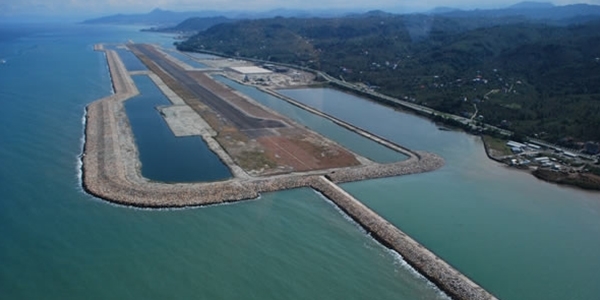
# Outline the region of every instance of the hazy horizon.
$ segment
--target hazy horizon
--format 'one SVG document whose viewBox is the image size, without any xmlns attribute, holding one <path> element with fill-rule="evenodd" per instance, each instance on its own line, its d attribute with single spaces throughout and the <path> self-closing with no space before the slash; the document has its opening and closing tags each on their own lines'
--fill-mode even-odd
<svg viewBox="0 0 600 300">
<path fill-rule="evenodd" d="M 260 12 L 281 9 L 307 10 L 322 11 L 330 10 L 343 11 L 356 11 L 381 10 L 402 13 L 422 12 L 439 7 L 449 7 L 463 9 L 483 9 L 502 8 L 524 1 L 514 0 L 495 0 L 483 3 L 473 0 L 458 0 L 452 1 L 442 0 L 420 1 L 374 0 L 348 3 L 344 0 L 328 0 L 324 1 L 306 0 L 293 0 L 289 1 L 265 0 L 244 1 L 236 0 L 204 0 L 200 2 L 196 0 L 44 0 L 20 0 L 22 1 L 7 3 L 0 3 L 0 17 L 6 20 L 13 20 L 39 18 L 61 20 L 79 20 L 121 13 L 125 14 L 146 13 L 157 8 L 174 11 L 220 11 L 224 12 L 237 11 Z M 556 0 L 554 1 L 531 1 L 535 2 L 549 2 L 556 5 L 582 4 L 580 3 L 600 5 L 600 0 Z"/>
</svg>

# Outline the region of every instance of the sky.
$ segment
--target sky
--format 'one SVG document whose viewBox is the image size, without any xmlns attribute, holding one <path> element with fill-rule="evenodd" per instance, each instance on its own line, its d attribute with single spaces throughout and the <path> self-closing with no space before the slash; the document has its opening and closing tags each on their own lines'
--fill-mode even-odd
<svg viewBox="0 0 600 300">
<path fill-rule="evenodd" d="M 281 8 L 310 10 L 315 9 L 353 9 L 366 11 L 375 9 L 390 10 L 401 12 L 425 11 L 439 6 L 467 9 L 482 8 L 480 9 L 505 7 L 517 3 L 523 0 L 492 0 L 486 1 L 474 0 L 327 0 L 0 0 L 0 18 L 14 18 L 30 16 L 78 17 L 95 17 L 119 13 L 146 13 L 155 8 L 177 11 L 191 11 L 214 10 L 224 11 L 239 10 L 264 11 Z M 600 0 L 554 0 L 550 1 L 556 5 L 564 5 L 578 3 L 584 3 L 600 5 Z"/>
</svg>

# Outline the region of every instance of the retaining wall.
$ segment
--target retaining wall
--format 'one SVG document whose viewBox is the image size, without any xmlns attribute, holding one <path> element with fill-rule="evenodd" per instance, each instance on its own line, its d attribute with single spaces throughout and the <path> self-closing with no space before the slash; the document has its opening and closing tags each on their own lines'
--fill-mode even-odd
<svg viewBox="0 0 600 300">
<path fill-rule="evenodd" d="M 384 144 L 389 144 L 410 156 L 407 160 L 389 164 L 371 164 L 353 167 L 259 178 L 244 176 L 226 181 L 203 183 L 170 184 L 149 181 L 141 176 L 139 159 L 132 132 L 122 102 L 139 93 L 117 55 L 112 51 L 106 50 L 114 88 L 115 94 L 92 103 L 87 107 L 84 152 L 82 157 L 83 163 L 83 184 L 86 191 L 105 200 L 126 205 L 145 207 L 176 207 L 213 204 L 257 198 L 262 193 L 302 187 L 311 187 L 329 198 L 382 243 L 401 254 L 407 262 L 455 299 L 497 299 L 364 205 L 337 186 L 332 182 L 345 182 L 425 172 L 440 168 L 444 163 L 443 159 L 435 154 L 412 151 L 370 134 L 342 121 L 335 119 L 346 127 Z M 94 49 L 103 50 L 99 46 Z"/>
<path fill-rule="evenodd" d="M 332 201 L 384 245 L 396 251 L 412 266 L 454 299 L 465 300 L 491 300 L 496 298 L 465 276 L 393 225 L 391 224 L 343 190 L 323 176 L 313 181 L 311 187 L 320 192 Z"/>
</svg>

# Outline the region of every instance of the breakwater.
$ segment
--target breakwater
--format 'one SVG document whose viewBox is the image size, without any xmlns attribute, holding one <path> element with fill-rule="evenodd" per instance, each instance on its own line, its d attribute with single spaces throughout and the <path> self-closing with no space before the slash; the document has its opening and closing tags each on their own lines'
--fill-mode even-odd
<svg viewBox="0 0 600 300">
<path fill-rule="evenodd" d="M 411 158 L 419 158 L 420 154 L 416 151 L 404 147 L 388 140 L 380 136 L 371 133 L 324 112 L 320 111 L 286 96 L 279 94 L 268 88 L 259 87 L 260 90 L 264 92 L 272 95 L 306 111 L 324 118 L 327 119 L 340 126 L 378 143 L 393 150 L 401 153 Z"/>
<path fill-rule="evenodd" d="M 375 238 L 383 244 L 401 254 L 407 262 L 441 289 L 454 299 L 470 300 L 496 299 L 496 298 L 424 247 L 343 190 L 324 177 L 319 177 L 311 187 L 320 192 L 332 201 L 366 230 Z"/>
<path fill-rule="evenodd" d="M 352 167 L 296 173 L 265 177 L 237 176 L 230 180 L 218 182 L 169 184 L 149 181 L 141 176 L 139 159 L 130 125 L 123 106 L 123 102 L 136 95 L 138 91 L 117 54 L 110 50 L 103 50 L 106 54 L 112 78 L 115 94 L 96 101 L 87 106 L 84 153 L 82 157 L 83 183 L 84 189 L 91 194 L 111 202 L 140 207 L 177 207 L 205 205 L 237 201 L 256 198 L 262 193 L 302 187 L 310 187 L 320 192 L 331 200 L 386 246 L 398 252 L 416 269 L 455 299 L 495 299 L 494 297 L 395 227 L 372 211 L 334 184 L 338 183 L 426 172 L 441 168 L 444 163 L 442 158 L 434 154 L 409 150 L 355 128 L 352 130 L 361 131 L 371 138 L 379 138 L 378 142 L 387 144 L 410 156 L 407 160 L 388 164 L 370 163 Z M 237 167 L 231 159 L 223 159 L 232 170 Z"/>
<path fill-rule="evenodd" d="M 229 181 L 170 184 L 150 181 L 141 176 L 139 158 L 132 131 L 124 109 L 123 102 L 139 93 L 117 53 L 95 45 L 95 49 L 106 53 L 114 89 L 113 95 L 96 101 L 88 105 L 86 115 L 86 134 L 83 159 L 83 185 L 88 192 L 106 200 L 123 204 L 146 207 L 174 207 L 202 205 L 256 198 L 261 193 L 301 187 L 310 187 L 313 179 L 319 176 L 326 176 L 334 182 L 338 183 L 426 172 L 440 168 L 444 164 L 443 159 L 435 154 L 412 151 L 370 134 L 362 130 L 328 115 L 324 116 L 350 129 L 409 156 L 407 160 L 388 164 L 370 163 L 352 167 L 320 170 L 266 177 L 253 177 L 243 172 L 219 145 L 208 131 L 201 135 L 223 162 L 232 170 L 235 177 Z M 319 112 L 312 109 L 313 114 Z"/>
</svg>

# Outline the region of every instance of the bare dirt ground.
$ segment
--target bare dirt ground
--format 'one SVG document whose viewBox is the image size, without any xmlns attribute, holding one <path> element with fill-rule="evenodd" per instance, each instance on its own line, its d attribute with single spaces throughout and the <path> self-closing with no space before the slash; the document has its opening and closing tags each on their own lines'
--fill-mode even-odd
<svg viewBox="0 0 600 300">
<path fill-rule="evenodd" d="M 222 70 L 223 74 L 230 78 L 234 79 L 238 81 L 243 81 L 245 77 L 248 79 L 247 84 L 259 86 L 264 86 L 274 88 L 285 88 L 305 86 L 312 84 L 315 78 L 315 75 L 309 72 L 305 72 L 300 70 L 289 69 L 285 72 L 275 72 L 268 74 L 246 75 L 227 69 L 233 67 L 244 67 L 253 66 L 257 65 L 247 61 L 223 58 L 218 58 L 216 59 L 204 59 L 197 61 L 212 68 Z"/>
<path fill-rule="evenodd" d="M 150 46 L 143 46 L 143 51 L 132 50 L 169 88 L 175 92 L 215 130 L 216 134 L 215 138 L 236 163 L 250 175 L 259 176 L 354 166 L 361 164 L 354 154 L 332 141 L 316 133 L 261 105 L 249 98 L 214 80 L 209 76 L 201 72 L 189 71 L 185 73 L 207 91 L 218 96 L 219 100 L 226 102 L 230 108 L 239 111 L 234 113 L 217 111 L 214 104 L 209 105 L 204 102 L 202 95 L 196 95 L 186 85 L 174 80 L 170 73 L 166 69 L 184 71 Z M 279 127 L 239 127 L 237 121 L 230 118 L 240 116 L 247 118 L 252 117 L 270 121 L 281 122 L 285 126 Z M 149 58 L 145 53 L 152 53 L 153 59 Z M 162 60 L 157 65 L 156 59 Z M 161 63 L 164 67 L 159 67 Z"/>
</svg>

